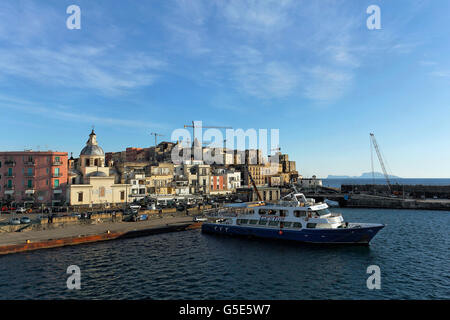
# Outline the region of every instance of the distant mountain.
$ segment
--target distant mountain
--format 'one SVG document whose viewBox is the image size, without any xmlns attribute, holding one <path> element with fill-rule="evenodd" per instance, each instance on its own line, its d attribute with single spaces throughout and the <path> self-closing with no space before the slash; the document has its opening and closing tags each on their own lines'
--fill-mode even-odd
<svg viewBox="0 0 450 320">
<path fill-rule="evenodd" d="M 366 173 L 362 173 L 361 176 L 347 176 L 331 175 L 327 175 L 329 176 L 325 179 L 372 179 L 372 172 L 368 172 Z M 379 172 L 374 172 L 374 178 L 377 179 L 384 179 L 384 174 Z M 388 175 L 390 179 L 391 178 L 400 178 L 400 177 L 392 175 Z"/>
</svg>

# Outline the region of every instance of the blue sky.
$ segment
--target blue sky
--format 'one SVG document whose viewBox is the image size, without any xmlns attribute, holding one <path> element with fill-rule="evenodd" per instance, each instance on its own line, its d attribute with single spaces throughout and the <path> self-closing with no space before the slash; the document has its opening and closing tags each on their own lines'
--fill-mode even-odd
<svg viewBox="0 0 450 320">
<path fill-rule="evenodd" d="M 205 125 L 230 126 L 234 128 L 280 129 L 280 144 L 283 152 L 289 153 L 303 176 L 337 174 L 357 175 L 370 171 L 370 152 L 369 133 L 374 132 L 388 162 L 392 174 L 403 177 L 450 178 L 450 89 L 450 22 L 448 18 L 450 3 L 446 0 L 424 1 L 363 1 L 304 1 L 298 0 L 254 1 L 176 0 L 154 1 L 59 0 L 37 1 L 4 0 L 0 4 L 0 150 L 47 149 L 72 152 L 77 156 L 87 140 L 91 127 L 95 125 L 99 142 L 105 151 L 118 151 L 130 146 L 145 147 L 155 144 L 150 132 L 161 132 L 168 141 L 172 131 L 194 120 L 202 120 Z M 66 29 L 66 8 L 73 3 L 81 7 L 81 30 Z M 374 3 L 381 8 L 381 30 L 368 30 L 366 8 Z"/>
</svg>

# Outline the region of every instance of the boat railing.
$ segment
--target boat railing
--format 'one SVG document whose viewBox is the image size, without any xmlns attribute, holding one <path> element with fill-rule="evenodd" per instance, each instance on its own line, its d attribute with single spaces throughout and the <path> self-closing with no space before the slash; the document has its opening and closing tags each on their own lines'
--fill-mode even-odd
<svg viewBox="0 0 450 320">
<path fill-rule="evenodd" d="M 253 215 L 254 213 L 253 209 L 249 208 L 238 208 L 228 207 L 226 208 L 217 208 L 205 210 L 204 213 L 206 216 L 213 217 L 235 217 L 239 215 Z"/>
</svg>

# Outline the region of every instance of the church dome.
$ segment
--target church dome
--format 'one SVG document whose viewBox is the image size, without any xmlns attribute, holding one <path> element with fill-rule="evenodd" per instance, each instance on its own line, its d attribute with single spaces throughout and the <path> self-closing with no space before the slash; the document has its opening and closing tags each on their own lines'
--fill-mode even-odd
<svg viewBox="0 0 450 320">
<path fill-rule="evenodd" d="M 89 134 L 89 139 L 86 144 L 86 145 L 82 150 L 80 154 L 80 156 L 104 156 L 105 154 L 102 148 L 97 144 L 96 135 L 93 129 L 90 135 Z"/>
<path fill-rule="evenodd" d="M 103 156 L 105 155 L 103 149 L 97 145 L 89 146 L 84 147 L 81 152 L 80 155 L 91 156 Z"/>
<path fill-rule="evenodd" d="M 100 171 L 95 171 L 97 172 L 93 172 L 88 175 L 90 177 L 105 177 L 109 176 L 105 173 Z"/>
</svg>

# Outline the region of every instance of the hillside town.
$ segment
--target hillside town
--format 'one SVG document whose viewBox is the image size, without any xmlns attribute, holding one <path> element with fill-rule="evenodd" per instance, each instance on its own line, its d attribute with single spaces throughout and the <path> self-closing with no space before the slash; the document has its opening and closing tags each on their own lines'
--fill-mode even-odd
<svg viewBox="0 0 450 320">
<path fill-rule="evenodd" d="M 264 157 L 262 151 L 257 149 L 245 150 L 227 150 L 223 148 L 215 148 L 213 152 L 218 152 L 223 160 L 211 163 L 192 157 L 186 158 L 180 163 L 175 163 L 172 159 L 173 153 L 182 150 L 182 144 L 164 141 L 147 148 L 130 147 L 121 152 L 104 152 L 98 141 L 93 128 L 85 145 L 80 147 L 81 151 L 78 158 L 65 152 L 41 151 L 8 151 L 0 152 L 0 199 L 3 205 L 33 208 L 54 207 L 89 208 L 108 208 L 132 203 L 164 205 L 176 203 L 192 204 L 218 201 L 254 201 L 258 199 L 251 184 L 256 185 L 263 200 L 276 200 L 280 198 L 280 188 L 296 182 L 301 178 L 296 169 L 296 161 L 290 161 L 288 155 L 278 152 L 274 155 Z M 211 152 L 211 148 L 203 146 L 195 139 L 191 146 L 191 154 Z"/>
</svg>

